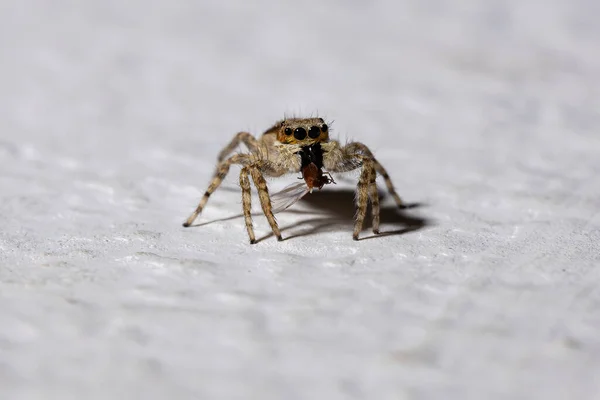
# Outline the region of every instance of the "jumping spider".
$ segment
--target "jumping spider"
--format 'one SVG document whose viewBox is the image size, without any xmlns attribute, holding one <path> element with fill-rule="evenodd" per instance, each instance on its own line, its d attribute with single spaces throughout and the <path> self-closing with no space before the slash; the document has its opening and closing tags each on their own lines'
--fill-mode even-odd
<svg viewBox="0 0 600 400">
<path fill-rule="evenodd" d="M 403 207 L 403 203 L 395 190 L 387 172 L 363 143 L 353 142 L 343 146 L 337 141 L 329 139 L 329 129 L 322 118 L 289 118 L 278 122 L 266 131 L 258 139 L 247 132 L 240 132 L 233 139 L 219 154 L 215 175 L 197 207 L 182 226 L 189 227 L 202 211 L 210 195 L 218 188 L 228 172 L 232 163 L 242 165 L 239 180 L 242 191 L 242 202 L 246 228 L 252 245 L 256 243 L 251 214 L 251 192 L 249 176 L 257 189 L 262 209 L 277 239 L 282 240 L 281 232 L 273 214 L 286 208 L 315 187 L 319 189 L 328 184 L 335 183 L 330 173 L 345 172 L 361 168 L 360 177 L 358 181 L 356 202 L 358 208 L 355 219 L 353 239 L 357 240 L 362 229 L 369 198 L 372 206 L 372 224 L 374 233 L 379 234 L 379 198 L 376 182 L 377 173 L 383 176 L 388 190 L 399 207 Z M 264 176 L 277 177 L 290 173 L 302 173 L 303 184 L 299 184 L 294 188 L 287 188 L 273 196 L 279 205 L 273 207 Z M 250 152 L 230 155 L 241 142 L 245 143 Z"/>
</svg>

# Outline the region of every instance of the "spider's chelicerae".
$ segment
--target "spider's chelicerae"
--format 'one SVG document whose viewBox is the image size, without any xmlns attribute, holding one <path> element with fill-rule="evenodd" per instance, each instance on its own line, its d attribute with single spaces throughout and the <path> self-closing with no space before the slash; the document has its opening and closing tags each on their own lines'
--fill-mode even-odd
<svg viewBox="0 0 600 400">
<path fill-rule="evenodd" d="M 331 173 L 341 173 L 361 168 L 356 199 L 358 209 L 355 218 L 353 239 L 357 240 L 362 229 L 369 199 L 372 207 L 372 227 L 375 234 L 379 234 L 379 198 L 376 182 L 377 172 L 383 177 L 388 190 L 399 207 L 403 207 L 403 203 L 395 190 L 388 174 L 366 146 L 359 142 L 352 142 L 344 146 L 337 141 L 329 139 L 329 129 L 323 118 L 289 118 L 278 122 L 266 131 L 258 139 L 247 132 L 240 132 L 233 139 L 220 153 L 215 175 L 195 210 L 182 226 L 189 227 L 202 211 L 212 193 L 218 188 L 233 164 L 242 165 L 239 180 L 242 191 L 243 212 L 247 231 L 252 244 L 256 242 L 251 218 L 251 195 L 250 178 L 257 189 L 262 209 L 277 239 L 282 241 L 282 236 L 274 215 L 277 211 L 286 208 L 315 187 L 320 189 L 327 184 L 334 183 Z M 277 177 L 290 173 L 301 173 L 304 181 L 301 185 L 303 189 L 285 189 L 272 197 L 278 196 L 279 206 L 274 208 L 264 176 Z M 242 141 L 247 146 L 250 152 L 230 155 Z M 286 196 L 295 198 L 290 200 Z"/>
</svg>

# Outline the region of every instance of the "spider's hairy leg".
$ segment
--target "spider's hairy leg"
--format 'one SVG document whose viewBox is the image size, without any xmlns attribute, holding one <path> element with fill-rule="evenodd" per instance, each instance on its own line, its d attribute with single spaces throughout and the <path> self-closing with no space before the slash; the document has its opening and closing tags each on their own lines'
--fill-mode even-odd
<svg viewBox="0 0 600 400">
<path fill-rule="evenodd" d="M 255 153 L 258 148 L 258 141 L 253 135 L 248 132 L 243 131 L 236 134 L 236 135 L 226 147 L 219 153 L 218 157 L 218 161 L 221 162 L 234 151 L 241 142 L 242 142 L 247 146 L 251 153 Z"/>
<path fill-rule="evenodd" d="M 252 219 L 251 212 L 251 189 L 248 175 L 249 175 L 248 167 L 243 167 L 240 173 L 240 184 L 242 191 L 242 201 L 245 223 L 251 245 L 252 244 L 256 243 L 255 237 L 253 229 Z"/>
<path fill-rule="evenodd" d="M 244 165 L 249 163 L 251 159 L 251 156 L 246 154 L 237 154 L 225 160 L 218 164 L 216 172 L 209 186 L 204 194 L 195 210 L 182 225 L 185 227 L 189 227 L 202 211 L 210 196 L 220 185 L 227 174 L 232 164 L 239 164 Z"/>
<path fill-rule="evenodd" d="M 403 208 L 404 204 L 401 198 L 397 193 L 392 183 L 391 179 L 389 175 L 385 169 L 377 160 L 373 155 L 369 148 L 362 143 L 358 142 L 352 142 L 343 148 L 346 153 L 361 153 L 368 156 L 373 160 L 375 169 L 383 178 L 386 186 L 390 194 L 394 199 L 399 208 Z"/>
<path fill-rule="evenodd" d="M 251 175 L 254 183 L 257 189 L 262 209 L 272 229 L 273 233 L 279 241 L 283 240 L 281 233 L 272 211 L 271 199 L 270 198 L 266 181 L 263 176 L 263 175 L 258 166 L 252 166 L 250 170 Z"/>
<path fill-rule="evenodd" d="M 379 197 L 376 183 L 377 169 L 378 164 L 367 147 L 360 143 L 354 142 L 342 147 L 338 142 L 332 141 L 326 148 L 327 152 L 324 156 L 324 163 L 326 168 L 331 172 L 345 172 L 362 167 L 361 173 L 357 187 L 357 211 L 353 238 L 357 241 L 366 215 L 367 204 L 370 197 L 372 208 L 372 227 L 375 234 L 379 233 L 380 214 Z"/>
<path fill-rule="evenodd" d="M 380 233 L 379 227 L 380 221 L 380 215 L 379 194 L 377 189 L 376 180 L 376 173 L 374 165 L 369 167 L 370 172 L 369 181 L 369 193 L 371 201 L 372 213 L 372 227 L 373 233 L 378 234 Z"/>
<path fill-rule="evenodd" d="M 372 175 L 375 173 L 372 160 L 368 159 L 364 159 L 361 174 L 357 186 L 357 195 L 356 199 L 357 205 L 357 209 L 353 234 L 353 239 L 357 240 L 362 229 L 366 213 L 370 190 L 372 185 L 371 184 Z M 373 225 L 375 229 L 375 211 L 379 212 L 378 201 L 377 199 L 377 210 L 373 207 L 374 224 Z M 379 218 L 377 214 L 377 225 Z"/>
</svg>

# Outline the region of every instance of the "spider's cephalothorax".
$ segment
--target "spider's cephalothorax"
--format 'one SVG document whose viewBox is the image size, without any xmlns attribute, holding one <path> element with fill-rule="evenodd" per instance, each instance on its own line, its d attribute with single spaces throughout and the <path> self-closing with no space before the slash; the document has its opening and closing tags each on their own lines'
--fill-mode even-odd
<svg viewBox="0 0 600 400">
<path fill-rule="evenodd" d="M 379 197 L 375 180 L 378 173 L 382 176 L 389 191 L 399 207 L 403 206 L 402 201 L 395 191 L 388 174 L 366 146 L 359 142 L 352 142 L 342 147 L 338 141 L 329 141 L 329 127 L 322 118 L 290 118 L 277 122 L 257 139 L 248 132 L 239 132 L 219 155 L 216 173 L 196 209 L 184 223 L 186 227 L 191 225 L 204 208 L 210 195 L 218 188 L 233 164 L 242 165 L 239 180 L 242 191 L 242 201 L 246 227 L 251 243 L 256 243 L 252 222 L 250 178 L 257 189 L 262 209 L 276 238 L 283 240 L 275 218 L 265 176 L 277 177 L 288 174 L 301 172 L 308 192 L 314 187 L 321 189 L 325 184 L 334 183 L 331 173 L 345 172 L 360 168 L 361 172 L 357 187 L 357 210 L 353 234 L 353 238 L 357 241 L 366 215 L 368 200 L 372 204 L 373 231 L 379 234 Z M 248 148 L 250 153 L 231 154 L 242 141 Z M 294 203 L 288 201 L 288 206 Z"/>
</svg>

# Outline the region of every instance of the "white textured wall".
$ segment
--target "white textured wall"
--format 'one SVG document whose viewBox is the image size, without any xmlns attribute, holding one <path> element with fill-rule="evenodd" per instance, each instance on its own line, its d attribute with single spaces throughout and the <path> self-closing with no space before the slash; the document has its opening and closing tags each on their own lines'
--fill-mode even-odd
<svg viewBox="0 0 600 400">
<path fill-rule="evenodd" d="M 4 399 L 457 399 L 596 399 L 600 397 L 600 10 L 597 0 L 435 1 L 118 1 L 20 0 L 0 5 L 0 398 Z M 351 241 L 354 173 L 278 217 L 287 240 L 279 244 L 272 236 L 251 247 L 244 229 L 236 169 L 198 221 L 207 225 L 184 230 L 180 225 L 208 185 L 217 152 L 240 129 L 258 133 L 285 114 L 326 116 L 339 138 L 361 140 L 372 147 L 406 200 L 422 206 L 399 214 L 388 197 L 384 201 L 382 231 L 393 234 L 357 242 Z M 256 207 L 255 227 L 259 238 L 269 235 L 268 225 Z M 272 182 L 273 189 L 296 180 L 290 177 Z"/>
</svg>

